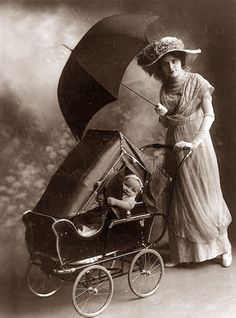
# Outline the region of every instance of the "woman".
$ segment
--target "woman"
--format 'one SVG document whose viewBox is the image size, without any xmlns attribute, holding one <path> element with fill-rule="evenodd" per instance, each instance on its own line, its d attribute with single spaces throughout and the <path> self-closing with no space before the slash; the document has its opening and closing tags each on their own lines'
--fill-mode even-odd
<svg viewBox="0 0 236 318">
<path fill-rule="evenodd" d="M 137 63 L 149 74 L 162 82 L 160 94 L 160 102 L 156 108 L 160 120 L 167 129 L 166 143 L 174 145 L 173 158 L 166 157 L 166 171 L 173 171 L 173 165 L 177 165 L 183 157 L 184 149 L 191 149 L 192 153 L 179 170 L 173 194 L 168 228 L 171 260 L 166 266 L 173 267 L 181 263 L 200 262 L 220 256 L 222 267 L 228 267 L 232 264 L 231 246 L 227 233 L 227 228 L 231 221 L 231 216 L 222 195 L 217 161 L 209 131 L 214 119 L 214 114 L 211 95 L 214 89 L 207 80 L 197 73 L 191 73 L 187 69 L 201 51 L 184 49 L 182 40 L 172 37 L 164 37 L 158 42 L 151 42 L 137 57 Z"/>
</svg>

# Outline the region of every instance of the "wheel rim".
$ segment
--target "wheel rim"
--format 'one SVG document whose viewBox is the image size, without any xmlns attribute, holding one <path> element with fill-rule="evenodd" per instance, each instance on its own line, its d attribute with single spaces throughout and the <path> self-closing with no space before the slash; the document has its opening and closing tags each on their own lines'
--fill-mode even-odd
<svg viewBox="0 0 236 318">
<path fill-rule="evenodd" d="M 31 291 L 31 292 L 40 297 L 48 297 L 56 293 L 59 289 L 61 287 L 62 281 L 56 277 L 55 276 L 46 274 L 40 270 L 39 266 L 38 266 L 31 264 L 30 264 L 28 268 L 27 275 L 27 280 L 28 286 Z"/>
<path fill-rule="evenodd" d="M 80 272 L 75 281 L 73 288 L 73 293 L 72 297 L 74 306 L 78 313 L 85 317 L 93 317 L 99 314 L 106 309 L 110 302 L 112 297 L 114 288 L 113 281 L 111 275 L 107 269 L 99 265 L 92 265 Z"/>
<path fill-rule="evenodd" d="M 152 295 L 158 288 L 164 272 L 164 264 L 162 258 L 159 253 L 154 250 L 148 249 L 147 250 L 143 250 L 136 255 L 131 263 L 129 271 L 128 276 L 129 285 L 134 294 L 140 297 L 146 297 Z"/>
</svg>

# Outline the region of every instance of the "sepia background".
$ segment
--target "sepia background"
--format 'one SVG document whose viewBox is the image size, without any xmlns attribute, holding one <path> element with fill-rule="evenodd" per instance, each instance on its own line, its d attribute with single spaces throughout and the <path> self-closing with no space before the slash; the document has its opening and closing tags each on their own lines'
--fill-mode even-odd
<svg viewBox="0 0 236 318">
<path fill-rule="evenodd" d="M 159 16 L 164 26 L 163 34 L 181 37 L 189 48 L 201 48 L 202 52 L 192 68 L 192 72 L 198 72 L 210 81 L 215 88 L 213 99 L 216 119 L 211 131 L 218 158 L 223 192 L 233 217 L 233 222 L 229 230 L 231 240 L 235 238 L 236 176 L 236 138 L 235 121 L 236 117 L 235 96 L 235 67 L 236 63 L 235 40 L 236 5 L 233 0 L 218 1 L 214 0 L 191 1 L 171 0 L 111 0 L 55 1 L 0 1 L 0 67 L 1 71 L 0 82 L 0 146 L 1 150 L 0 163 L 0 208 L 1 212 L 0 231 L 0 279 L 5 293 L 1 293 L 0 312 L 14 312 L 17 296 L 23 287 L 25 271 L 28 256 L 24 243 L 24 230 L 21 218 L 23 212 L 34 207 L 44 190 L 50 178 L 68 153 L 76 143 L 61 114 L 57 99 L 57 85 L 64 66 L 70 55 L 70 51 L 63 44 L 73 49 L 90 27 L 103 18 L 115 14 L 123 13 L 154 14 Z M 130 140 L 138 146 L 154 142 L 163 142 L 165 132 L 160 125 L 152 106 L 122 87 L 118 101 L 108 105 L 95 116 L 89 124 L 88 128 L 115 129 L 122 131 Z M 124 76 L 125 83 L 154 102 L 158 100 L 159 84 L 149 77 L 132 61 Z"/>
</svg>

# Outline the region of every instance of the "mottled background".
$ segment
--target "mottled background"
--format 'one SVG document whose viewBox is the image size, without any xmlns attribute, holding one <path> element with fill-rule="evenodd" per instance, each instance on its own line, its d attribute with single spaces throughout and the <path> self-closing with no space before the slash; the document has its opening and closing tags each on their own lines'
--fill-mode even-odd
<svg viewBox="0 0 236 318">
<path fill-rule="evenodd" d="M 236 141 L 235 120 L 236 116 L 235 99 L 235 27 L 236 7 L 233 0 L 215 1 L 147 0 L 143 1 L 125 0 L 82 0 L 75 1 L 0 1 L 0 67 L 1 71 L 0 82 L 0 145 L 1 149 L 0 166 L 0 207 L 1 211 L 0 234 L 0 276 L 5 292 L 1 294 L 2 299 L 1 310 L 13 309 L 18 294 L 24 281 L 24 275 L 27 259 L 27 255 L 24 245 L 24 230 L 21 221 L 21 216 L 24 211 L 33 207 L 44 190 L 51 176 L 76 142 L 65 123 L 60 112 L 57 100 L 57 87 L 60 75 L 71 52 L 62 45 L 73 48 L 90 27 L 104 17 L 120 13 L 158 14 L 165 26 L 164 33 L 182 37 L 189 48 L 201 48 L 202 52 L 192 69 L 202 74 L 215 86 L 214 101 L 216 121 L 212 129 L 213 140 L 217 152 L 224 195 L 234 217 L 236 201 L 235 191 L 236 185 L 236 158 L 235 145 Z M 164 131 L 160 127 L 152 107 L 122 87 L 118 101 L 107 106 L 90 122 L 89 127 L 105 129 L 119 129 L 139 146 L 147 143 L 163 141 Z M 124 82 L 156 103 L 158 99 L 158 85 L 153 79 L 149 78 L 132 62 L 125 73 Z M 234 222 L 230 229 L 231 238 L 236 227 Z"/>
</svg>

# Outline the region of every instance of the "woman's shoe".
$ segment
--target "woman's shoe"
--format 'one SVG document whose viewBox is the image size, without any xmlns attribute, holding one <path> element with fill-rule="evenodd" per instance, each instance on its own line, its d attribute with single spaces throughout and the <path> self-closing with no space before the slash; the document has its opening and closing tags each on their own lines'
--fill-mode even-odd
<svg viewBox="0 0 236 318">
<path fill-rule="evenodd" d="M 165 262 L 165 267 L 168 268 L 174 268 L 178 266 L 179 264 L 180 263 L 168 262 L 166 264 Z"/>
<path fill-rule="evenodd" d="M 225 253 L 221 255 L 221 265 L 226 268 L 231 266 L 232 262 L 232 253 L 230 252 L 226 253 Z"/>
</svg>

